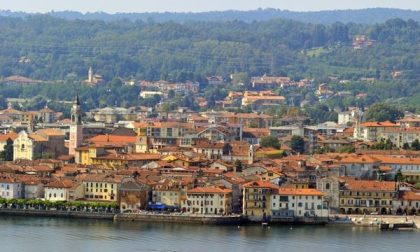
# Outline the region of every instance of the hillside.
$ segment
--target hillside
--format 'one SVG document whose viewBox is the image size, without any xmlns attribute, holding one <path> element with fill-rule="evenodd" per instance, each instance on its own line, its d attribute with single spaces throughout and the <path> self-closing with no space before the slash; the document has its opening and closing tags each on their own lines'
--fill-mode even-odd
<svg viewBox="0 0 420 252">
<path fill-rule="evenodd" d="M 392 101 L 408 106 L 420 107 L 418 96 L 420 92 L 420 24 L 414 20 L 390 19 L 383 23 L 371 25 L 350 23 L 315 24 L 279 19 L 249 23 L 241 21 L 209 22 L 199 21 L 158 23 L 138 21 L 122 21 L 106 22 L 98 20 L 69 20 L 43 15 L 23 17 L 0 17 L 0 77 L 5 78 L 16 75 L 45 82 L 70 83 L 56 88 L 50 84 L 41 87 L 3 86 L 0 91 L 4 97 L 31 97 L 41 95 L 49 99 L 68 100 L 87 77 L 87 70 L 92 66 L 96 74 L 102 75 L 107 86 L 84 93 L 94 106 L 112 103 L 118 105 L 125 104 L 134 105 L 138 92 L 127 88 L 120 88 L 115 92 L 108 91 L 121 86 L 115 79 L 186 81 L 191 80 L 205 84 L 205 76 L 220 75 L 228 78 L 231 73 L 242 72 L 249 76 L 273 75 L 288 76 L 296 80 L 304 78 L 314 79 L 316 85 L 327 82 L 336 92 L 349 91 L 352 96 L 345 102 L 340 98 L 330 101 L 330 108 L 356 105 L 360 106 L 382 101 Z M 354 46 L 353 41 L 357 37 L 366 37 L 366 43 Z M 110 98 L 101 102 L 96 92 L 102 92 Z M 375 78 L 375 85 L 369 85 L 359 80 Z M 367 93 L 367 97 L 362 102 L 354 97 L 361 93 Z M 348 84 L 334 83 L 334 80 L 346 80 Z M 307 91 L 302 91 L 301 96 L 307 95 Z"/>
<path fill-rule="evenodd" d="M 341 22 L 346 23 L 350 22 L 368 24 L 382 23 L 389 19 L 398 18 L 405 20 L 412 19 L 416 21 L 420 21 L 420 11 L 385 8 L 369 8 L 371 9 L 349 10 L 315 11 L 313 12 L 299 12 L 275 9 L 262 9 L 247 11 L 236 11 L 232 10 L 226 11 L 218 11 L 194 13 L 174 13 L 170 12 L 160 13 L 124 13 L 110 14 L 102 12 L 88 13 L 84 14 L 79 12 L 71 11 L 66 11 L 50 12 L 49 15 L 61 18 L 72 20 L 78 19 L 85 20 L 99 20 L 106 21 L 129 20 L 134 21 L 138 20 L 160 22 L 173 21 L 177 22 L 196 21 L 231 21 L 235 20 L 247 22 L 260 21 L 264 21 L 274 19 L 287 19 L 310 23 L 331 24 L 337 22 Z M 0 11 L 0 16 L 23 17 L 31 14 L 20 12 Z"/>
</svg>

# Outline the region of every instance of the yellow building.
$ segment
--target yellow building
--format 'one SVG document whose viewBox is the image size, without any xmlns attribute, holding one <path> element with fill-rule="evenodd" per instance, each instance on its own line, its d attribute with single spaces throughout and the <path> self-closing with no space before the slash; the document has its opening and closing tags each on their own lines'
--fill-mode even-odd
<svg viewBox="0 0 420 252">
<path fill-rule="evenodd" d="M 249 182 L 243 185 L 243 214 L 247 217 L 252 220 L 263 220 L 271 214 L 271 207 L 270 198 L 273 191 L 278 187 L 271 183 L 267 181 L 252 181 L 254 182 Z"/>
<path fill-rule="evenodd" d="M 391 213 L 392 203 L 396 190 L 396 183 L 388 181 L 379 181 L 357 180 L 350 178 L 346 178 L 344 183 L 345 183 L 339 194 L 339 207 L 341 213 L 354 214 L 361 214 L 375 212 L 383 214 Z"/>
<path fill-rule="evenodd" d="M 124 176 L 112 175 L 114 174 L 108 175 L 103 175 L 93 174 L 86 176 L 83 180 L 85 190 L 85 199 L 93 201 L 117 201 L 118 197 L 118 189 L 121 182 Z"/>
<path fill-rule="evenodd" d="M 22 130 L 18 135 L 18 136 L 14 141 L 13 145 L 14 149 L 13 156 L 13 160 L 23 159 L 32 160 L 42 157 L 42 154 L 46 147 L 48 140 L 40 135 L 34 134 L 29 134 Z"/>
<path fill-rule="evenodd" d="M 107 148 L 103 147 L 99 147 L 94 145 L 80 147 L 76 149 L 76 157 L 75 162 L 79 164 L 90 165 L 103 165 L 109 167 L 134 166 L 141 166 L 149 162 L 154 161 L 160 160 L 161 157 L 160 154 L 140 153 L 125 153 L 125 149 L 117 146 Z"/>
<path fill-rule="evenodd" d="M 187 191 L 187 212 L 197 214 L 211 214 L 220 215 L 227 214 L 231 213 L 232 207 L 232 190 L 227 188 L 207 187 L 196 187 L 198 188 L 191 189 Z"/>
<path fill-rule="evenodd" d="M 153 202 L 157 203 L 158 202 L 164 204 L 168 206 L 183 207 L 183 202 L 186 202 L 187 198 L 187 194 L 188 186 L 190 185 L 187 181 L 179 179 L 163 179 L 156 184 L 153 189 Z"/>
</svg>

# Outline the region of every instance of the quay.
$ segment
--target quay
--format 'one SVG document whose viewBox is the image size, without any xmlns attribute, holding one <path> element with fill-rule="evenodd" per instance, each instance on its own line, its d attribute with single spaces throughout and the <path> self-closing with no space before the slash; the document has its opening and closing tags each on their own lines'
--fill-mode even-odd
<svg viewBox="0 0 420 252">
<path fill-rule="evenodd" d="M 236 225 L 243 224 L 247 221 L 240 215 L 228 215 L 224 216 L 212 215 L 203 215 L 183 214 L 179 214 L 171 213 L 173 214 L 153 213 L 146 213 L 127 213 L 117 214 L 113 217 L 115 221 L 130 221 L 153 222 L 157 222 L 180 223 L 191 223 L 207 225 Z"/>
<path fill-rule="evenodd" d="M 374 226 L 379 227 L 383 226 L 384 227 L 387 225 L 392 227 L 395 226 L 399 226 L 410 225 L 414 228 L 420 229 L 420 216 L 412 216 L 390 215 L 336 215 L 338 218 L 338 220 L 348 219 L 347 224 L 351 224 L 359 226 Z M 333 219 L 331 222 L 333 224 L 339 224 L 344 222 L 337 221 Z"/>
<path fill-rule="evenodd" d="M 66 218 L 89 219 L 113 220 L 115 214 L 113 213 L 96 212 L 78 211 L 53 210 L 46 210 L 24 209 L 14 209 L 2 208 L 0 211 L 0 216 L 15 216 L 38 217 L 49 217 Z"/>
</svg>

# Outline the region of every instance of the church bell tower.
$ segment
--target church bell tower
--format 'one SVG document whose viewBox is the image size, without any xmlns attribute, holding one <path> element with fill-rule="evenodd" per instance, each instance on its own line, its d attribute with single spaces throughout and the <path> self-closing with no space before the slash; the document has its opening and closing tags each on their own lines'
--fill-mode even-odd
<svg viewBox="0 0 420 252">
<path fill-rule="evenodd" d="M 75 155 L 76 153 L 75 149 L 79 147 L 82 143 L 83 139 L 82 116 L 80 105 L 80 100 L 78 95 L 77 95 L 72 107 L 71 112 L 71 119 L 70 132 L 69 151 L 69 155 Z"/>
</svg>

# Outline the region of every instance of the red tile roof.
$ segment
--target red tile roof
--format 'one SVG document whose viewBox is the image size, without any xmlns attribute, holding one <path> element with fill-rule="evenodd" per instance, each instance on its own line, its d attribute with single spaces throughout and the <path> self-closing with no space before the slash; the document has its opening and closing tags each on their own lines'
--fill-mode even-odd
<svg viewBox="0 0 420 252">
<path fill-rule="evenodd" d="M 194 193 L 201 194 L 205 193 L 208 194 L 225 194 L 232 193 L 232 191 L 231 189 L 215 187 L 196 187 L 198 188 L 191 189 L 186 192 L 190 194 L 196 194 Z"/>
<path fill-rule="evenodd" d="M 345 179 L 346 187 L 347 189 L 355 191 L 385 191 L 389 192 L 391 191 L 395 191 L 395 186 L 396 186 L 395 182 L 387 181 L 380 181 L 360 180 L 356 180 L 351 178 L 347 178 Z"/>
<path fill-rule="evenodd" d="M 325 195 L 320 191 L 315 189 L 299 189 L 288 187 L 282 187 L 277 190 L 276 189 L 276 193 L 280 195 L 289 195 L 308 196 L 321 196 Z"/>
<path fill-rule="evenodd" d="M 97 136 L 90 138 L 88 141 L 92 143 L 132 143 L 136 143 L 137 139 L 137 137 L 135 136 L 128 136 L 110 135 L 97 135 Z"/>
<path fill-rule="evenodd" d="M 247 183 L 246 182 L 243 186 L 243 187 L 254 188 L 269 188 L 274 189 L 279 187 L 275 185 L 270 182 L 266 181 L 252 181 Z"/>
</svg>

